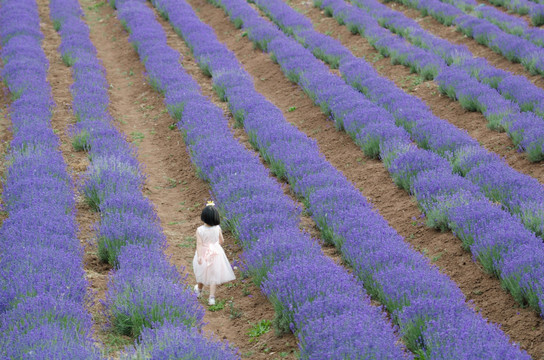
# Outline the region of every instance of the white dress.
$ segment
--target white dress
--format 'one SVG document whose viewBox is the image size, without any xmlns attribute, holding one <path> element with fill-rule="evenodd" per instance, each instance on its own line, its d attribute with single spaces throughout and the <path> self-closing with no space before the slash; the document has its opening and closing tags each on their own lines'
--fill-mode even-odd
<svg viewBox="0 0 544 360">
<path fill-rule="evenodd" d="M 216 284 L 216 285 L 231 281 L 235 279 L 235 275 L 232 269 L 224 251 L 219 242 L 220 237 L 222 237 L 220 225 L 214 226 L 203 225 L 198 227 L 196 233 L 197 243 L 197 247 L 193 261 L 193 268 L 197 282 L 206 285 Z M 199 256 L 202 260 L 202 264 L 198 263 Z"/>
</svg>

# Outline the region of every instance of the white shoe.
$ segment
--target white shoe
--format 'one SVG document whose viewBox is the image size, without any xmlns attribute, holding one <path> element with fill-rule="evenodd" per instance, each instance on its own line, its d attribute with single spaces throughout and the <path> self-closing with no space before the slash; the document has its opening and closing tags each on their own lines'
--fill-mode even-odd
<svg viewBox="0 0 544 360">
<path fill-rule="evenodd" d="M 197 296 L 197 298 L 200 298 L 201 296 L 201 292 L 198 286 L 198 285 L 197 283 L 194 287 L 194 291 Z"/>
<path fill-rule="evenodd" d="M 208 301 L 208 305 L 211 305 L 209 306 L 215 305 L 215 298 L 210 297 Z"/>
</svg>

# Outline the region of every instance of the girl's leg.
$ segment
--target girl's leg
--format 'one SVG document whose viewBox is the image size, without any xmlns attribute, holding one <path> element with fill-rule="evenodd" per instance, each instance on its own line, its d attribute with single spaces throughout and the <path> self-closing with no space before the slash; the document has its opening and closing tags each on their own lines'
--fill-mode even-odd
<svg viewBox="0 0 544 360">
<path fill-rule="evenodd" d="M 210 295 L 209 297 L 211 298 L 215 298 L 216 284 L 211 284 L 210 287 Z"/>
<path fill-rule="evenodd" d="M 194 291 L 199 299 L 201 296 L 203 285 L 202 283 L 197 283 L 194 288 Z"/>
<path fill-rule="evenodd" d="M 208 302 L 208 305 L 215 305 L 215 296 L 216 284 L 210 284 L 210 294 Z"/>
</svg>

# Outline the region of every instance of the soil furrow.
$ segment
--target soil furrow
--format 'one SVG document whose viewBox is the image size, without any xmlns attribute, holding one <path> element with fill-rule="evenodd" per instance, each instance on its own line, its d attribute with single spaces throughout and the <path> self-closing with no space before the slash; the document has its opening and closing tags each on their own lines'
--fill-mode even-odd
<svg viewBox="0 0 544 360">
<path fill-rule="evenodd" d="M 257 90 L 284 112 L 286 119 L 308 135 L 316 140 L 327 160 L 343 173 L 374 205 L 376 210 L 415 248 L 425 253 L 440 269 L 454 280 L 474 306 L 481 310 L 483 315 L 493 321 L 502 325 L 502 329 L 532 355 L 538 358 L 544 356 L 544 347 L 541 343 L 544 336 L 542 320 L 532 310 L 520 308 L 510 295 L 501 289 L 499 282 L 494 278 L 484 273 L 478 264 L 473 262 L 469 253 L 461 249 L 461 242 L 450 233 L 440 233 L 426 227 L 422 224 L 421 214 L 414 202 L 407 193 L 399 189 L 394 185 L 382 164 L 376 160 L 365 158 L 362 152 L 345 133 L 337 132 L 332 124 L 299 88 L 284 77 L 278 65 L 274 64 L 266 54 L 254 49 L 251 43 L 243 35 L 243 31 L 235 29 L 221 9 L 216 8 L 204 0 L 188 0 L 204 22 L 213 27 L 220 41 L 226 44 L 235 54 L 253 78 Z M 303 2 L 290 2 L 293 6 Z M 295 106 L 295 111 L 288 111 Z M 373 57 L 374 52 L 368 54 Z"/>
<path fill-rule="evenodd" d="M 9 145 L 12 140 L 13 135 L 10 128 L 12 124 L 9 118 L 8 110 L 9 104 L 9 91 L 2 82 L 0 84 L 0 229 L 2 226 L 3 222 L 7 217 L 7 213 L 2 209 L 3 199 L 2 201 L 3 186 L 3 182 L 5 178 L 6 172 L 7 161 L 6 157 L 9 150 Z"/>
<path fill-rule="evenodd" d="M 187 153 L 181 133 L 173 125 L 173 119 L 169 116 L 163 103 L 163 96 L 154 91 L 147 83 L 143 74 L 145 70 L 136 53 L 128 41 L 128 34 L 116 18 L 114 10 L 108 6 L 99 6 L 102 2 L 90 0 L 81 0 L 91 29 L 91 39 L 107 72 L 107 79 L 110 86 L 110 113 L 116 120 L 116 126 L 138 146 L 138 159 L 144 167 L 146 175 L 144 194 L 154 203 L 169 245 L 166 252 L 171 262 L 179 268 L 182 273 L 188 273 L 189 284 L 193 284 L 192 261 L 195 249 L 194 233 L 200 224 L 200 213 L 206 201 L 210 199 L 209 185 L 198 177 Z M 243 358 L 266 359 L 283 354 L 291 359 L 297 349 L 294 335 L 286 335 L 280 338 L 271 331 L 252 341 L 247 333 L 252 326 L 261 320 L 274 318 L 274 308 L 250 279 L 242 279 L 239 271 L 235 271 L 238 280 L 218 287 L 215 301 L 226 300 L 225 309 L 216 312 L 206 311 L 204 331 L 228 342 L 238 348 Z M 211 87 L 190 55 L 187 47 L 176 47 L 183 55 L 182 63 L 187 70 L 200 84 L 205 95 L 214 96 Z M 239 260 L 241 249 L 236 240 L 230 233 L 225 233 L 224 249 L 230 261 Z M 178 36 L 171 30 L 168 34 L 169 45 Z M 211 99 L 226 112 L 228 108 L 216 98 Z M 205 293 L 201 301 L 206 308 L 207 297 Z"/>
</svg>

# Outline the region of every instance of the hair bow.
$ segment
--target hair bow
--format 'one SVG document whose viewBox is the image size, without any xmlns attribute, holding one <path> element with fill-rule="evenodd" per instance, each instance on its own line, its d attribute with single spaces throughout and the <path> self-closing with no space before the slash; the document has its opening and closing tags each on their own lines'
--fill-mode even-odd
<svg viewBox="0 0 544 360">
<path fill-rule="evenodd" d="M 207 206 L 215 206 L 215 203 L 212 201 L 207 201 L 206 207 Z"/>
</svg>

